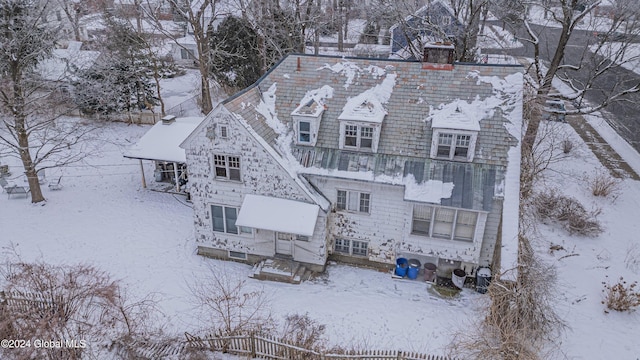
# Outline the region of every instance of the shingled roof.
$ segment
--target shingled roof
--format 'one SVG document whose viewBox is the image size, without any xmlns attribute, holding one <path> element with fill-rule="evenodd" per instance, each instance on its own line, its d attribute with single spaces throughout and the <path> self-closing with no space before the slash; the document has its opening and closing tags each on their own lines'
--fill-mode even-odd
<svg viewBox="0 0 640 360">
<path fill-rule="evenodd" d="M 229 111 L 242 118 L 251 129 L 285 158 L 296 158 L 302 166 L 302 173 L 318 174 L 331 170 L 334 176 L 401 184 L 410 174 L 417 183 L 433 180 L 454 183 L 454 190 L 451 198 L 443 200 L 453 206 L 487 210 L 491 197 L 497 194 L 507 165 L 507 151 L 518 142 L 508 128 L 520 125 L 521 112 L 522 68 L 517 66 L 474 64 L 455 64 L 452 70 L 428 70 L 419 62 L 396 60 L 347 58 L 324 56 L 288 55 L 253 86 L 229 98 L 223 104 Z M 466 109 L 475 109 L 479 131 L 473 164 L 430 159 L 430 154 L 434 114 L 454 103 Z M 376 153 L 357 152 L 339 149 L 340 127 L 339 117 L 347 111 L 350 100 L 366 99 L 362 95 L 384 84 L 389 93 L 370 103 L 372 108 L 382 106 L 383 111 L 380 140 Z M 295 146 L 290 135 L 293 130 L 292 112 L 297 110 L 309 92 L 323 88 L 330 95 L 321 100 L 324 107 L 316 146 Z M 447 120 L 441 117 L 436 120 L 438 127 L 447 127 Z M 450 116 L 452 129 L 459 125 L 459 121 Z M 519 82 L 515 90 L 508 87 Z M 507 80 L 513 76 L 518 78 L 514 81 Z"/>
</svg>

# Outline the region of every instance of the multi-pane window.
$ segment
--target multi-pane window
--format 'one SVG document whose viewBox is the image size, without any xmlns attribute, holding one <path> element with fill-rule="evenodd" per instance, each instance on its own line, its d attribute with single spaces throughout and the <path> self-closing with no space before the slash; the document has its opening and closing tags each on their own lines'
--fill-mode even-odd
<svg viewBox="0 0 640 360">
<path fill-rule="evenodd" d="M 311 129 L 310 122 L 303 121 L 299 121 L 299 142 L 304 143 L 309 143 L 311 140 Z"/>
<path fill-rule="evenodd" d="M 413 209 L 412 224 L 411 233 L 415 235 L 427 236 L 439 238 L 460 240 L 467 241 L 473 241 L 474 236 L 478 219 L 478 213 L 473 211 L 416 204 Z"/>
<path fill-rule="evenodd" d="M 334 250 L 337 252 L 349 254 L 350 252 L 350 240 L 344 239 L 335 239 Z"/>
<path fill-rule="evenodd" d="M 340 210 L 345 210 L 358 212 L 369 213 L 370 211 L 370 205 L 371 195 L 368 193 L 363 193 L 354 191 L 338 190 L 337 193 L 336 208 Z"/>
<path fill-rule="evenodd" d="M 226 139 L 228 136 L 228 127 L 226 125 L 222 125 L 221 127 L 220 125 L 220 137 Z"/>
<path fill-rule="evenodd" d="M 334 247 L 334 251 L 345 254 L 355 256 L 368 256 L 368 242 L 362 241 L 353 240 L 345 239 L 335 239 Z"/>
<path fill-rule="evenodd" d="M 349 125 L 345 125 L 344 140 L 344 146 L 349 147 L 365 149 L 372 149 L 373 145 L 373 139 L 374 131 L 373 127 L 364 126 L 356 125 Z"/>
<path fill-rule="evenodd" d="M 244 234 L 251 234 L 252 232 L 251 228 L 239 226 L 236 226 L 235 224 L 237 217 L 237 208 L 215 205 L 211 205 L 212 223 L 213 227 L 213 231 L 220 232 L 235 234 L 243 233 Z"/>
<path fill-rule="evenodd" d="M 436 158 L 443 158 L 453 160 L 467 160 L 469 159 L 472 136 L 467 134 L 438 133 L 436 152 Z"/>
<path fill-rule="evenodd" d="M 236 156 L 218 155 L 214 155 L 214 160 L 215 174 L 216 178 L 225 178 L 231 180 L 240 181 L 240 157 Z"/>
<path fill-rule="evenodd" d="M 412 234 L 424 235 L 429 236 L 430 232 L 432 215 L 433 211 L 433 207 L 424 205 L 415 205 L 413 211 Z"/>
<path fill-rule="evenodd" d="M 456 142 L 454 150 L 454 158 L 457 157 L 467 158 L 470 143 L 471 137 L 470 135 L 457 135 L 456 138 Z"/>
<path fill-rule="evenodd" d="M 450 152 L 453 136 L 453 134 L 440 133 L 438 139 L 437 157 L 450 157 Z"/>
<path fill-rule="evenodd" d="M 345 146 L 353 147 L 357 147 L 357 143 L 358 127 L 355 125 L 345 125 Z"/>
<path fill-rule="evenodd" d="M 304 241 L 309 241 L 309 236 L 307 236 L 296 234 L 278 232 L 277 235 L 277 239 L 280 240 L 293 241 L 291 240 Z"/>
<path fill-rule="evenodd" d="M 454 235 L 454 239 L 465 240 L 472 241 L 473 237 L 477 220 L 477 213 L 473 212 L 458 210 L 456 220 Z"/>
<path fill-rule="evenodd" d="M 451 238 L 452 226 L 454 221 L 455 213 L 455 209 L 445 208 L 437 208 L 435 212 L 432 234 L 433 237 Z"/>
</svg>

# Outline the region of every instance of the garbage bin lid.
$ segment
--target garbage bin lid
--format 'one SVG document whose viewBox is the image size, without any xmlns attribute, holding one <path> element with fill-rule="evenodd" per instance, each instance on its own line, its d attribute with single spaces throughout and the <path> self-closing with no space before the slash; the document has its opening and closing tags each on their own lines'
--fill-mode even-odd
<svg viewBox="0 0 640 360">
<path fill-rule="evenodd" d="M 477 272 L 477 275 L 483 277 L 491 277 L 491 271 L 489 268 L 483 267 L 484 268 L 479 268 Z"/>
</svg>

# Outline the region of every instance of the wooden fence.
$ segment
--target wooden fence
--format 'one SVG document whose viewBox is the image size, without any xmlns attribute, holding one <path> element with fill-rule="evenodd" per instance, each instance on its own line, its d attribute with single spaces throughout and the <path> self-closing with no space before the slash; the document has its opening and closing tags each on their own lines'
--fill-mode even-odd
<svg viewBox="0 0 640 360">
<path fill-rule="evenodd" d="M 348 351 L 344 353 L 326 353 L 298 347 L 272 337 L 252 334 L 233 336 L 214 336 L 200 337 L 185 333 L 186 339 L 186 348 L 193 350 L 205 350 L 223 352 L 239 355 L 244 355 L 251 358 L 282 360 L 354 360 L 453 360 L 444 356 L 437 356 L 420 353 L 397 350 L 368 350 Z"/>
<path fill-rule="evenodd" d="M 0 305 L 5 306 L 16 311 L 23 313 L 48 313 L 57 311 L 57 304 L 61 304 L 60 299 L 40 293 L 27 293 L 13 290 L 15 291 L 0 291 Z"/>
</svg>

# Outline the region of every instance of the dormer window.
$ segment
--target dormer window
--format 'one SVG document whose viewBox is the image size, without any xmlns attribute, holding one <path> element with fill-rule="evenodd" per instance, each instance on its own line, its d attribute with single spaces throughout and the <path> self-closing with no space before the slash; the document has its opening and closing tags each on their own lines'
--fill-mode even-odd
<svg viewBox="0 0 640 360">
<path fill-rule="evenodd" d="M 430 157 L 436 159 L 471 162 L 474 157 L 477 138 L 481 128 L 480 123 L 484 115 L 483 113 L 478 113 L 477 108 L 471 104 L 461 100 L 456 100 L 450 103 L 441 105 L 437 108 L 430 108 L 430 114 L 428 119 L 431 121 L 432 135 Z"/>
<path fill-rule="evenodd" d="M 469 162 L 473 160 L 477 132 L 462 131 L 450 129 L 434 129 L 431 153 L 431 158 L 440 159 L 460 161 L 467 161 Z"/>
<path fill-rule="evenodd" d="M 310 91 L 303 97 L 300 104 L 291 114 L 294 124 L 294 128 L 296 135 L 296 144 L 303 145 L 315 146 L 318 138 L 318 134 L 323 113 L 325 109 L 324 101 L 328 98 L 332 97 L 333 90 L 330 86 L 326 85 L 321 88 Z"/>
<path fill-rule="evenodd" d="M 371 150 L 373 145 L 374 128 L 370 126 L 356 125 L 345 124 L 344 139 L 344 147 L 347 148 L 352 147 L 350 148 L 366 149 Z"/>
<path fill-rule="evenodd" d="M 311 142 L 311 125 L 309 121 L 304 121 L 300 120 L 299 122 L 298 120 L 298 142 L 307 144 Z"/>
</svg>

